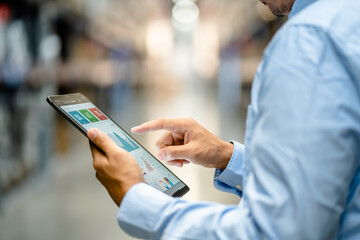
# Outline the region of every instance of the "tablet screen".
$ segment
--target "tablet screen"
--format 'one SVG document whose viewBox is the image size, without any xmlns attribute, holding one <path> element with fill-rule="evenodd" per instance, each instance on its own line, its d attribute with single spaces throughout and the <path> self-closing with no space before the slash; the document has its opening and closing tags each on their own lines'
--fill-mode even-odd
<svg viewBox="0 0 360 240">
<path fill-rule="evenodd" d="M 145 181 L 150 185 L 170 195 L 181 189 L 185 186 L 178 178 L 141 146 L 131 137 L 109 118 L 91 102 L 85 102 L 87 103 L 82 103 L 60 106 L 68 115 L 83 127 L 86 131 L 92 128 L 97 128 L 105 132 L 116 144 L 130 153 L 137 161 L 142 170 Z"/>
</svg>

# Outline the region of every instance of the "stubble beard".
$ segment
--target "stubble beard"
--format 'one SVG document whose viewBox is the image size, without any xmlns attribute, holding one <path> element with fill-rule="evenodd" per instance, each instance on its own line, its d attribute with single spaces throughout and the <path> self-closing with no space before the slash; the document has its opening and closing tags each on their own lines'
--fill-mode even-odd
<svg viewBox="0 0 360 240">
<path fill-rule="evenodd" d="M 272 13 L 278 17 L 282 17 L 287 16 L 290 12 L 292 8 L 294 1 L 290 1 L 285 3 L 283 3 L 279 6 L 270 5 L 265 2 L 262 0 L 260 0 L 262 3 L 269 7 L 269 8 Z"/>
</svg>

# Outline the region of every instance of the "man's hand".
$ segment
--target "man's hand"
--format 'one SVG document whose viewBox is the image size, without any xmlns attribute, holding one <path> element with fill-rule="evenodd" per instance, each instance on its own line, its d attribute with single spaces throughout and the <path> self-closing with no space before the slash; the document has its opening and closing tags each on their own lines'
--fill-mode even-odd
<svg viewBox="0 0 360 240">
<path fill-rule="evenodd" d="M 138 126 L 131 129 L 133 133 L 142 133 L 150 131 L 167 130 L 167 132 L 157 141 L 156 146 L 158 149 L 157 157 L 161 160 L 166 162 L 169 164 L 181 167 L 185 164 L 190 162 L 207 167 L 225 169 L 231 157 L 233 150 L 233 145 L 220 139 L 200 125 L 192 119 L 157 119 Z"/>
<path fill-rule="evenodd" d="M 103 132 L 97 129 L 90 129 L 87 134 L 89 138 L 97 147 L 90 143 L 90 146 L 93 158 L 93 165 L 96 172 L 96 177 L 105 187 L 117 206 L 120 206 L 122 200 L 127 191 L 134 185 L 140 182 L 144 182 L 142 172 L 135 159 L 126 151 L 116 145 L 114 141 Z"/>
</svg>

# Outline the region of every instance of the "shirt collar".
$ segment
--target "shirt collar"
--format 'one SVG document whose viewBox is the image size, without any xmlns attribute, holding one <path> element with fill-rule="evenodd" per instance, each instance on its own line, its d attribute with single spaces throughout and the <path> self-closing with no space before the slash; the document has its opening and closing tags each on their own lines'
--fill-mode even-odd
<svg viewBox="0 0 360 240">
<path fill-rule="evenodd" d="M 317 1 L 318 0 L 295 0 L 294 4 L 293 5 L 292 9 L 289 15 L 289 18 L 293 17 L 295 15 L 304 9 L 311 4 Z"/>
</svg>

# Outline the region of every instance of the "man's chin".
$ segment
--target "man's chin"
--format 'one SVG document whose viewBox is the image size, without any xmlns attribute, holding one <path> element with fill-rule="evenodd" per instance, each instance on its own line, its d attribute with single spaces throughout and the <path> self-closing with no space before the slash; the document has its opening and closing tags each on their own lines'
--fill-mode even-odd
<svg viewBox="0 0 360 240">
<path fill-rule="evenodd" d="M 275 9 L 269 5 L 263 0 L 259 0 L 259 1 L 269 8 L 272 13 L 276 16 L 279 17 L 284 17 L 288 15 L 282 12 L 278 9 Z"/>
<path fill-rule="evenodd" d="M 275 11 L 273 11 L 270 9 L 273 14 L 278 17 L 285 17 L 289 15 L 287 14 L 283 14 L 285 13 L 278 11 L 273 10 Z"/>
<path fill-rule="evenodd" d="M 270 10 L 272 13 L 273 14 L 278 17 L 283 17 L 287 16 L 287 15 L 277 9 L 272 9 L 269 5 L 265 4 Z"/>
</svg>

